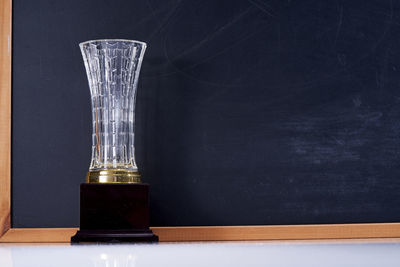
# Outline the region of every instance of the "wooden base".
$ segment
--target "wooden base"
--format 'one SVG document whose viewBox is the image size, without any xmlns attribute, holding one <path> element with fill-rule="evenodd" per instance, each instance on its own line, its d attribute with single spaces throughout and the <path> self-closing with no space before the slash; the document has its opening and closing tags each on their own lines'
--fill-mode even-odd
<svg viewBox="0 0 400 267">
<path fill-rule="evenodd" d="M 118 243 L 123 242 L 158 242 L 158 238 L 149 228 L 149 184 L 134 183 L 125 184 L 121 183 L 115 184 L 104 183 L 96 184 L 86 183 L 81 185 L 80 214 L 80 230 L 71 239 L 71 243 L 106 242 Z"/>
<path fill-rule="evenodd" d="M 83 230 L 79 230 L 71 239 L 71 244 L 86 243 L 141 243 L 158 242 L 158 237 L 150 230 L 142 229 L 144 230 Z"/>
<path fill-rule="evenodd" d="M 270 242 L 281 241 L 286 242 L 296 240 L 301 243 L 305 240 L 314 240 L 311 242 L 327 242 L 333 240 L 332 242 L 358 242 L 362 240 L 370 242 L 400 242 L 400 223 L 366 223 L 364 224 L 335 224 L 313 225 L 287 225 L 233 226 L 203 226 L 169 227 L 153 227 L 149 228 L 159 237 L 159 242 L 178 242 L 221 241 L 266 241 Z M 0 237 L 0 248 L 2 243 L 69 243 L 72 235 L 76 234 L 77 228 L 12 228 Z"/>
</svg>

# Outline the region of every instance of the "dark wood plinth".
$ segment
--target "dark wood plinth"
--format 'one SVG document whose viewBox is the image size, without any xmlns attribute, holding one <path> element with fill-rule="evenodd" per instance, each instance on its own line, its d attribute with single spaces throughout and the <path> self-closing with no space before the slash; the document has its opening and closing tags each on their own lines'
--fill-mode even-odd
<svg viewBox="0 0 400 267">
<path fill-rule="evenodd" d="M 151 230 L 147 229 L 140 230 L 79 230 L 71 239 L 71 244 L 88 243 L 141 243 L 158 242 L 158 238 Z"/>
<path fill-rule="evenodd" d="M 80 229 L 75 236 L 71 237 L 71 243 L 89 243 L 110 242 L 114 243 L 127 242 L 157 242 L 158 238 L 149 228 L 149 202 L 148 198 L 149 192 L 149 184 L 92 184 L 86 183 L 81 185 L 80 204 Z"/>
</svg>

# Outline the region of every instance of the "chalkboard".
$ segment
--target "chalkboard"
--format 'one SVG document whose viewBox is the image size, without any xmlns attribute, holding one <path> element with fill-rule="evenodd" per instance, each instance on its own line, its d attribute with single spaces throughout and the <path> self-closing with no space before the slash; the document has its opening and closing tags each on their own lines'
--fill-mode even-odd
<svg viewBox="0 0 400 267">
<path fill-rule="evenodd" d="M 143 180 L 151 185 L 151 222 L 152 226 L 310 224 L 376 222 L 400 222 L 400 4 L 396 1 L 346 1 L 178 0 L 149 0 L 145 1 L 101 0 L 37 1 L 13 0 L 12 188 L 12 227 L 74 227 L 79 225 L 79 185 L 84 181 L 89 165 L 91 141 L 91 120 L 88 83 L 77 43 L 91 39 L 118 38 L 141 40 L 148 44 L 140 76 L 137 100 L 136 156 Z"/>
</svg>

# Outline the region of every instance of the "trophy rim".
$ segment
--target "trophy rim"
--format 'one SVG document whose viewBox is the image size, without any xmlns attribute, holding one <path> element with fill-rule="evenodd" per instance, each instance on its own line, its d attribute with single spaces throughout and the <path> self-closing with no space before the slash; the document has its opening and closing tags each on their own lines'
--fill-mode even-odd
<svg viewBox="0 0 400 267">
<path fill-rule="evenodd" d="M 92 39 L 94 40 L 90 40 L 79 43 L 80 48 L 81 47 L 85 45 L 90 43 L 101 42 L 105 42 L 109 41 L 118 42 L 118 41 L 125 42 L 136 43 L 141 45 L 145 47 L 147 46 L 147 43 L 146 43 L 142 41 L 126 39 Z"/>
</svg>

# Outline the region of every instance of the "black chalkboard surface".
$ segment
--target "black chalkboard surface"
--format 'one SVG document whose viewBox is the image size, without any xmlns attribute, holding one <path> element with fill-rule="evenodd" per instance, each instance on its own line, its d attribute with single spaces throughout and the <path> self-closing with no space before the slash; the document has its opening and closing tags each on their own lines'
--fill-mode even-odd
<svg viewBox="0 0 400 267">
<path fill-rule="evenodd" d="M 36 1 L 13 0 L 12 214 L 12 227 L 77 227 L 79 220 L 79 184 L 83 182 L 89 165 L 91 140 L 91 118 L 88 85 L 78 43 L 90 39 L 113 38 L 135 39 L 147 42 L 148 46 L 141 72 L 137 100 L 137 159 L 144 181 L 151 184 L 151 225 L 156 226 L 307 224 L 377 222 L 400 222 L 400 4 L 396 1 L 348 1 L 176 0 L 149 0 L 145 1 L 101 0 Z"/>
</svg>

